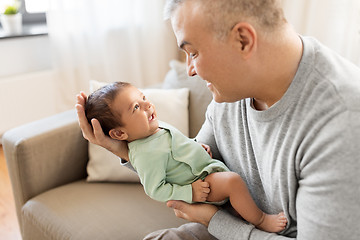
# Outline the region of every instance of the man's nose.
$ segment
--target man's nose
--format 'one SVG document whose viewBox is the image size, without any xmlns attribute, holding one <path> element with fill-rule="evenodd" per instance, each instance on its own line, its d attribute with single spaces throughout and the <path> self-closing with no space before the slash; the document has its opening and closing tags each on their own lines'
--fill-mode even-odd
<svg viewBox="0 0 360 240">
<path fill-rule="evenodd" d="M 198 75 L 197 74 L 195 70 L 195 68 L 192 61 L 188 59 L 187 62 L 187 72 L 190 77 Z"/>
</svg>

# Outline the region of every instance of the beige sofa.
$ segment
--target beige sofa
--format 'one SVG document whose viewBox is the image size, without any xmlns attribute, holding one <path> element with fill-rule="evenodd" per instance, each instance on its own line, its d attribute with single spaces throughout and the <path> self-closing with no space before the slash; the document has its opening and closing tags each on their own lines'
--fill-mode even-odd
<svg viewBox="0 0 360 240">
<path fill-rule="evenodd" d="M 146 234 L 159 229 L 175 227 L 186 222 L 175 217 L 172 210 L 167 208 L 165 203 L 156 202 L 145 195 L 142 186 L 138 183 L 111 183 L 107 182 L 97 183 L 90 183 L 86 181 L 87 173 L 86 168 L 88 160 L 88 143 L 83 137 L 78 125 L 75 111 L 73 110 L 15 128 L 5 133 L 3 137 L 4 150 L 15 198 L 17 214 L 23 240 L 60 239 L 142 239 Z M 206 107 L 211 100 L 211 95 L 206 88 L 205 83 L 197 77 L 189 79 L 186 75 L 184 66 L 177 62 L 172 62 L 172 68 L 167 75 L 162 88 L 190 88 L 189 118 L 190 137 L 194 137 L 203 123 Z"/>
</svg>

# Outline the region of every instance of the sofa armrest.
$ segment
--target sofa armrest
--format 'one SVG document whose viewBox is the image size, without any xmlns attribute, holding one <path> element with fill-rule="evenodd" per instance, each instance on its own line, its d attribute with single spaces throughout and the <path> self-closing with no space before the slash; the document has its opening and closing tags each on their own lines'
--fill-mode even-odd
<svg viewBox="0 0 360 240">
<path fill-rule="evenodd" d="M 13 189 L 18 217 L 24 203 L 31 198 L 41 193 L 58 186 L 86 177 L 86 166 L 88 159 L 88 143 L 83 137 L 77 121 L 76 112 L 72 110 L 60 114 L 37 121 L 15 128 L 6 132 L 3 136 L 3 144 L 5 156 Z"/>
</svg>

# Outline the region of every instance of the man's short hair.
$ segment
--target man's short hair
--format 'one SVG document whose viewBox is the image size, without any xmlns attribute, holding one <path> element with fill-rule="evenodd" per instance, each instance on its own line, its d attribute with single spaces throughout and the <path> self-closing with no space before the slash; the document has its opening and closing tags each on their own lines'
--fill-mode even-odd
<svg viewBox="0 0 360 240">
<path fill-rule="evenodd" d="M 204 14 L 209 19 L 208 23 L 210 29 L 214 31 L 215 35 L 220 38 L 225 37 L 238 22 L 245 21 L 266 32 L 272 31 L 286 22 L 283 12 L 280 0 L 167 0 L 164 10 L 164 15 L 165 19 L 170 19 L 178 7 L 187 1 L 192 1 L 195 3 L 200 4 Z"/>
</svg>

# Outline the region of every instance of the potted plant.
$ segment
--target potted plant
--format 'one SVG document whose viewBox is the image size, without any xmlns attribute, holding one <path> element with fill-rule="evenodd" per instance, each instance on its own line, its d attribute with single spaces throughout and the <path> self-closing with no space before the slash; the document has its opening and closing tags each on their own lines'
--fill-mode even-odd
<svg viewBox="0 0 360 240">
<path fill-rule="evenodd" d="M 0 16 L 0 20 L 3 28 L 6 33 L 11 35 L 20 34 L 22 31 L 22 14 L 19 12 L 20 8 L 20 1 L 18 0 L 11 0 L 8 5 L 6 5 L 1 15 Z"/>
</svg>

